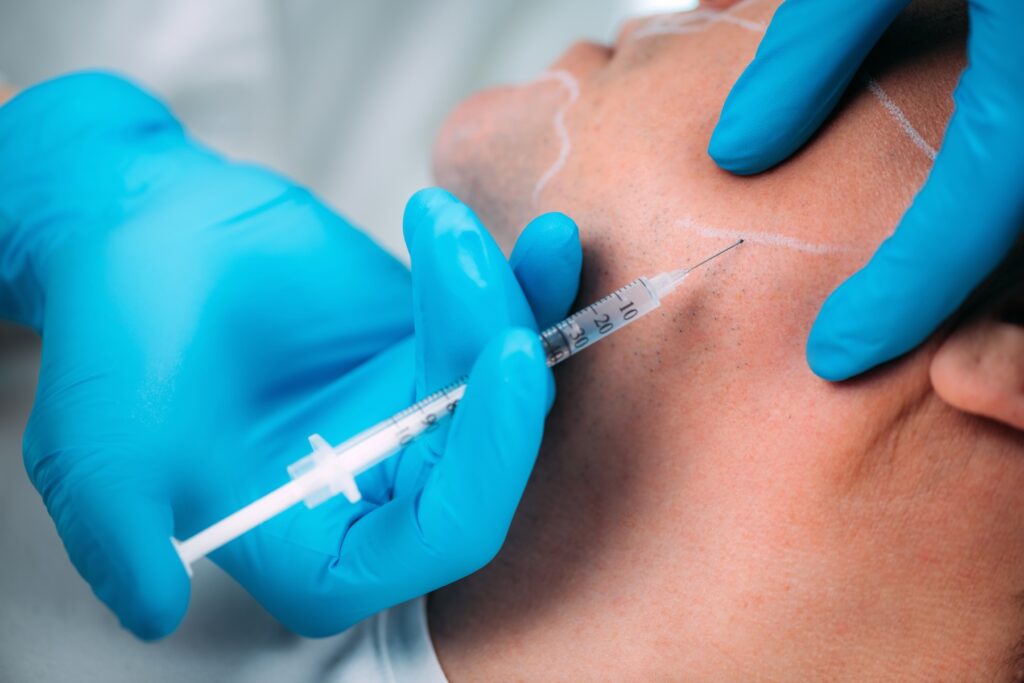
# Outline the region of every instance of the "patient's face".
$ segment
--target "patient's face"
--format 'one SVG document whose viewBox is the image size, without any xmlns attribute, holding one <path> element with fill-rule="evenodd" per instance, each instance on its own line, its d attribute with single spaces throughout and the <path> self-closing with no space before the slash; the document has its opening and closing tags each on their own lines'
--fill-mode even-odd
<svg viewBox="0 0 1024 683">
<path fill-rule="evenodd" d="M 705 150 L 727 90 L 751 58 L 777 2 L 752 0 L 721 16 L 675 16 L 628 25 L 614 50 L 587 44 L 574 46 L 538 82 L 477 94 L 451 115 L 435 151 L 437 180 L 467 201 L 506 245 L 538 211 L 561 210 L 578 221 L 585 250 L 581 304 L 640 276 L 693 263 L 743 236 L 748 242 L 708 266 L 650 318 L 564 365 L 557 373 L 559 394 L 536 470 L 504 549 L 488 569 L 432 597 L 432 625 L 442 662 L 454 680 L 473 663 L 475 675 L 563 678 L 590 670 L 602 679 L 765 680 L 883 679 L 960 680 L 1009 672 L 1024 622 L 1019 595 L 1024 588 L 1024 455 L 1018 433 L 949 409 L 931 390 L 927 370 L 937 342 L 861 380 L 833 386 L 813 376 L 804 359 L 804 342 L 819 306 L 829 292 L 863 263 L 898 220 L 931 167 L 927 147 L 938 147 L 952 106 L 947 100 L 962 66 L 960 13 L 927 12 L 930 44 L 949 32 L 939 48 L 922 52 L 896 34 L 868 66 L 869 78 L 809 147 L 777 171 L 744 180 L 717 170 Z M 920 137 L 915 140 L 891 112 L 898 105 Z"/>
</svg>

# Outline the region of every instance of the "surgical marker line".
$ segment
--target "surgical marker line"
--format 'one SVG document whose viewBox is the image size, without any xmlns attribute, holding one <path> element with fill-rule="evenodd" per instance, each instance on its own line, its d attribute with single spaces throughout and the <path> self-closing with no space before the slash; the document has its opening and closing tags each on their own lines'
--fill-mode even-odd
<svg viewBox="0 0 1024 683">
<path fill-rule="evenodd" d="M 765 24 L 735 16 L 729 11 L 701 10 L 693 10 L 657 16 L 636 31 L 633 38 L 638 39 L 659 35 L 672 35 L 696 33 L 704 30 L 717 23 L 726 23 L 734 25 L 752 32 L 763 34 L 767 28 Z"/>
<path fill-rule="evenodd" d="M 716 238 L 741 239 L 752 243 L 818 255 L 828 255 L 854 252 L 858 249 L 827 244 L 804 242 L 790 236 L 773 233 L 745 231 L 718 228 L 702 224 L 690 218 L 683 218 L 678 221 L 679 226 L 705 237 Z"/>
<path fill-rule="evenodd" d="M 897 122 L 914 145 L 926 154 L 930 160 L 935 161 L 938 151 L 930 145 L 916 129 L 903 111 L 874 78 L 866 77 L 867 88 L 880 102 L 893 119 Z"/>
<path fill-rule="evenodd" d="M 541 192 L 552 178 L 563 168 L 571 151 L 571 140 L 566 126 L 565 119 L 567 112 L 578 99 L 580 91 L 578 81 L 566 70 L 553 70 L 541 75 L 541 77 L 532 82 L 531 85 L 548 80 L 554 80 L 562 85 L 566 89 L 568 96 L 567 100 L 555 113 L 553 124 L 560 145 L 558 157 L 536 182 L 532 195 L 532 201 L 535 208 L 538 204 Z"/>
</svg>

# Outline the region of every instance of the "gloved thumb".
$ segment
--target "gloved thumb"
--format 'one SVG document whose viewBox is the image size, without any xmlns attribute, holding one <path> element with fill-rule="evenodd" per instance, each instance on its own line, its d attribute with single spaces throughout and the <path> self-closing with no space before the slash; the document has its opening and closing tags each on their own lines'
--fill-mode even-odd
<svg viewBox="0 0 1024 683">
<path fill-rule="evenodd" d="M 73 564 L 95 593 L 116 615 L 123 626 L 145 641 L 157 639 L 172 633 L 183 617 L 189 602 L 190 580 L 170 540 L 173 533 L 173 517 L 170 503 L 138 487 L 139 478 L 128 472 L 120 472 L 112 463 L 139 463 L 129 455 L 67 449 L 38 454 L 26 438 L 26 459 L 32 482 L 40 492 Z"/>
</svg>

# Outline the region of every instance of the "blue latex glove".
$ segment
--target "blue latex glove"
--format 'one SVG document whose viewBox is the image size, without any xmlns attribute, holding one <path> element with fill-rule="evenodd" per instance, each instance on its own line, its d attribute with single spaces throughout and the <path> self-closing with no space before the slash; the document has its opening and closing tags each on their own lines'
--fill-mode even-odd
<svg viewBox="0 0 1024 683">
<path fill-rule="evenodd" d="M 39 385 L 24 444 L 25 462 L 76 568 L 128 628 L 147 639 L 173 631 L 188 605 L 189 581 L 168 537 L 186 537 L 286 480 L 284 466 L 309 451 L 301 440 L 315 430 L 336 442 L 412 399 L 413 357 L 411 290 L 408 271 L 304 190 L 263 169 L 228 162 L 188 139 L 163 105 L 120 79 L 96 73 L 63 78 L 26 91 L 0 110 L 0 315 L 34 326 L 45 337 Z M 349 526 L 305 524 L 300 509 L 269 525 L 214 554 L 219 562 L 286 623 L 301 632 L 326 633 L 410 595 L 411 585 L 356 580 L 375 552 L 389 545 L 373 536 L 356 543 L 345 534 Z M 578 265 L 579 247 L 571 221 L 555 216 L 523 236 L 524 252 L 516 273 L 543 284 L 548 270 L 537 265 L 549 257 Z M 332 561 L 318 553 L 331 538 L 338 568 L 342 546 L 353 576 L 350 610 L 327 612 L 320 603 L 326 579 L 309 581 L 314 563 L 325 573 Z M 520 358 L 514 338 L 482 359 L 486 386 Z M 566 299 L 576 287 L 566 271 Z"/>
<path fill-rule="evenodd" d="M 284 430 L 293 436 L 324 428 L 321 434 L 334 444 L 411 404 L 415 400 L 473 369 L 465 397 L 451 424 L 417 441 L 399 455 L 356 479 L 364 499 L 353 506 L 342 495 L 312 510 L 294 508 L 214 554 L 214 558 L 289 627 L 307 635 L 331 634 L 381 609 L 452 582 L 483 566 L 500 547 L 533 464 L 554 386 L 536 335 L 537 324 L 546 325 L 564 316 L 575 296 L 582 256 L 574 223 L 560 214 L 548 214 L 533 221 L 523 232 L 509 262 L 467 207 L 442 190 L 426 190 L 412 197 L 405 214 L 405 234 L 412 262 L 415 339 L 393 348 L 335 384 L 299 422 Z M 282 470 L 299 452 L 276 462 L 264 480 L 266 490 L 283 482 Z M 415 393 L 408 383 L 415 376 Z"/>
<path fill-rule="evenodd" d="M 829 380 L 844 380 L 913 349 L 932 332 L 1003 259 L 1024 225 L 1024 62 L 1024 3 L 1019 0 L 970 0 L 969 65 L 955 94 L 956 110 L 929 179 L 892 237 L 884 242 L 869 263 L 834 292 L 825 303 L 812 330 L 806 357 L 815 373 Z M 789 0 L 780 6 L 754 59 L 730 93 L 708 151 L 722 168 L 740 174 L 755 174 L 777 164 L 804 144 L 829 114 L 872 47 L 908 0 Z"/>
</svg>

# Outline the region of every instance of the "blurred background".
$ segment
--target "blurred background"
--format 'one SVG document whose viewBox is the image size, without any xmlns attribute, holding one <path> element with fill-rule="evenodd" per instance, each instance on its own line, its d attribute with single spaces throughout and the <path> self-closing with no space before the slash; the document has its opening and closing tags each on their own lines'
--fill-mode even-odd
<svg viewBox="0 0 1024 683">
<path fill-rule="evenodd" d="M 20 89 L 68 71 L 89 68 L 112 69 L 128 76 L 166 101 L 195 136 L 232 157 L 262 163 L 299 180 L 402 259 L 401 218 L 406 198 L 429 183 L 432 140 L 447 112 L 469 93 L 493 84 L 529 80 L 542 71 L 575 39 L 613 40 L 617 26 L 627 16 L 691 8 L 697 0 L 88 0 L 0 0 L 0 80 Z M 344 651 L 340 639 L 303 640 L 286 632 L 242 591 L 208 562 L 197 567 L 191 609 L 178 633 L 155 645 L 135 641 L 92 595 L 69 562 L 40 499 L 27 480 L 21 461 L 21 436 L 31 405 L 38 367 L 38 342 L 32 334 L 0 323 L 0 589 L 0 681 L 216 681 L 320 680 Z"/>
</svg>

